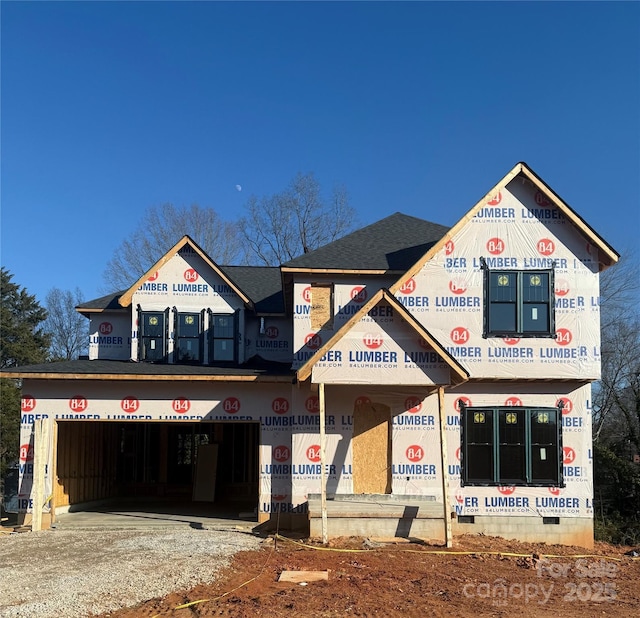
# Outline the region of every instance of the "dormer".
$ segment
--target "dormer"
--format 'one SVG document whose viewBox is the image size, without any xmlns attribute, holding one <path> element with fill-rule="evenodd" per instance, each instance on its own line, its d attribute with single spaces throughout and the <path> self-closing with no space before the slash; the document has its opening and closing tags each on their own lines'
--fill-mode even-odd
<svg viewBox="0 0 640 618">
<path fill-rule="evenodd" d="M 120 297 L 119 305 L 131 308 L 132 331 L 131 360 L 146 362 L 182 364 L 242 364 L 245 360 L 243 342 L 245 326 L 245 311 L 254 309 L 251 300 L 189 236 L 185 236 L 172 248 Z"/>
</svg>

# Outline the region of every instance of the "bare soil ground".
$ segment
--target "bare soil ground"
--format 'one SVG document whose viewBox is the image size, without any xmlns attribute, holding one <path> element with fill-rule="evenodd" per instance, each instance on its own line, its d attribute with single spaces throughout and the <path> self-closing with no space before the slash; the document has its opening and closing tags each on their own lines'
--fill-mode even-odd
<svg viewBox="0 0 640 618">
<path fill-rule="evenodd" d="M 433 545 L 377 539 L 345 538 L 333 540 L 326 549 L 318 542 L 297 542 L 280 538 L 266 543 L 261 550 L 240 552 L 214 583 L 172 593 L 164 598 L 154 599 L 137 606 L 102 615 L 114 618 L 213 616 L 223 617 L 292 616 L 321 618 L 333 616 L 436 617 L 506 616 L 558 616 L 572 618 L 589 616 L 626 617 L 640 614 L 640 559 L 623 555 L 632 548 L 598 543 L 593 551 L 573 547 L 527 544 L 490 537 L 468 536 L 457 538 L 451 550 Z M 282 571 L 328 571 L 328 581 L 289 583 L 277 581 Z"/>
</svg>

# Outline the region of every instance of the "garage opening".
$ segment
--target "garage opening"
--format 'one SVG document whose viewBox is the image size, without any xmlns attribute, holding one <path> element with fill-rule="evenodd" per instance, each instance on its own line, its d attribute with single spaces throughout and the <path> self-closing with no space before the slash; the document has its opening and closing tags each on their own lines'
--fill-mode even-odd
<svg viewBox="0 0 640 618">
<path fill-rule="evenodd" d="M 100 501 L 112 504 L 136 503 L 138 509 L 141 503 L 163 503 L 181 509 L 183 513 L 196 512 L 224 513 L 229 517 L 242 513 L 254 513 L 258 502 L 259 445 L 260 423 L 232 423 L 200 422 L 196 423 L 59 421 L 57 425 L 56 478 L 54 485 L 54 501 L 56 508 Z"/>
</svg>

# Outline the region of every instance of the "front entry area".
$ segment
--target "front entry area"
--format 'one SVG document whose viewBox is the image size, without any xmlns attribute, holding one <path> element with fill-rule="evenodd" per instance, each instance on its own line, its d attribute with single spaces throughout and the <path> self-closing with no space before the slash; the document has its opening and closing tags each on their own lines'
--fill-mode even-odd
<svg viewBox="0 0 640 618">
<path fill-rule="evenodd" d="M 358 403 L 354 408 L 352 449 L 353 455 L 353 488 L 354 494 L 390 494 L 392 481 L 391 468 L 391 434 L 392 422 L 391 411 L 388 406 L 378 403 Z"/>
<path fill-rule="evenodd" d="M 53 495 L 54 509 L 77 510 L 79 506 L 94 503 L 117 505 L 131 504 L 140 509 L 140 503 L 160 503 L 182 513 L 210 511 L 224 512 L 229 514 L 254 513 L 258 503 L 259 440 L 260 427 L 258 423 L 238 423 L 200 422 L 196 423 L 77 421 L 58 421 L 57 426 L 55 468 Z"/>
</svg>

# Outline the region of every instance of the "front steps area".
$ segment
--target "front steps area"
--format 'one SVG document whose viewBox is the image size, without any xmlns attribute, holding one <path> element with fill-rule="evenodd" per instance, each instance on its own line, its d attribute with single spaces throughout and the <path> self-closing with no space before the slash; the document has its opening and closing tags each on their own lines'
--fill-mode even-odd
<svg viewBox="0 0 640 618">
<path fill-rule="evenodd" d="M 327 530 L 329 538 L 348 536 L 413 538 L 441 543 L 445 543 L 444 506 L 432 496 L 407 496 L 388 494 L 341 495 L 327 496 Z M 321 498 L 320 494 L 309 494 L 308 499 L 308 513 L 311 538 L 322 538 L 322 519 Z"/>
</svg>

